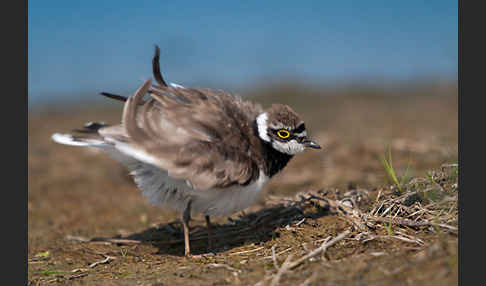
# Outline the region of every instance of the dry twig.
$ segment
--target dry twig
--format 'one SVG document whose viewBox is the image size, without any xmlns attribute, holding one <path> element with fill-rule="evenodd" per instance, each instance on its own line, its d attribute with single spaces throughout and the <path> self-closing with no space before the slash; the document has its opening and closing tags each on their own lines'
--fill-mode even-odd
<svg viewBox="0 0 486 286">
<path fill-rule="evenodd" d="M 279 269 L 279 267 L 277 259 L 275 252 L 275 249 L 277 245 L 276 243 L 275 245 L 273 245 L 271 249 L 272 253 L 272 257 L 275 269 L 278 271 Z"/>
<path fill-rule="evenodd" d="M 291 265 L 287 268 L 292 269 L 296 267 L 305 261 L 312 257 L 314 257 L 323 253 L 327 250 L 327 248 L 333 245 L 343 239 L 352 232 L 352 229 L 348 229 L 329 241 L 328 242 L 324 242 L 320 247 L 314 250 L 306 255 L 295 261 L 289 264 Z"/>
<path fill-rule="evenodd" d="M 95 262 L 89 265 L 90 268 L 93 268 L 100 264 L 105 264 L 110 262 L 116 258 L 114 257 L 108 256 L 107 255 L 105 259 L 101 261 Z"/>
<path fill-rule="evenodd" d="M 317 276 L 317 274 L 316 274 L 317 272 L 313 272 L 311 276 L 304 281 L 304 282 L 299 285 L 300 286 L 306 286 L 310 284 L 310 283 L 314 281 Z"/>
<path fill-rule="evenodd" d="M 288 248 L 278 253 L 277 252 L 275 256 L 277 257 L 282 254 L 291 250 L 293 248 L 291 247 Z M 266 256 L 262 258 L 260 259 L 273 259 L 273 256 Z"/>
<path fill-rule="evenodd" d="M 249 253 L 257 251 L 262 249 L 264 248 L 263 246 L 255 249 L 244 251 L 242 251 L 228 254 L 231 256 L 232 255 L 236 255 Z"/>
<path fill-rule="evenodd" d="M 277 285 L 278 285 L 282 275 L 286 272 L 290 270 L 290 262 L 293 256 L 292 254 L 289 254 L 284 262 L 277 273 L 272 280 L 271 284 L 272 286 Z"/>
</svg>

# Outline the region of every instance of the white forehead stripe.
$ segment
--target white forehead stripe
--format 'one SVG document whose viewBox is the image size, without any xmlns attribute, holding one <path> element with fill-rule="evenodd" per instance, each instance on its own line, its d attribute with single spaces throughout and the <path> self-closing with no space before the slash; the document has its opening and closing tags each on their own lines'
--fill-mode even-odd
<svg viewBox="0 0 486 286">
<path fill-rule="evenodd" d="M 269 142 L 271 141 L 270 137 L 268 135 L 268 124 L 267 126 L 268 114 L 266 113 L 261 113 L 257 118 L 256 120 L 258 129 L 259 136 L 261 139 L 266 141 Z"/>
<path fill-rule="evenodd" d="M 284 125 L 280 123 L 276 123 L 278 124 L 272 124 L 269 126 L 273 129 L 287 129 L 287 126 Z"/>
</svg>

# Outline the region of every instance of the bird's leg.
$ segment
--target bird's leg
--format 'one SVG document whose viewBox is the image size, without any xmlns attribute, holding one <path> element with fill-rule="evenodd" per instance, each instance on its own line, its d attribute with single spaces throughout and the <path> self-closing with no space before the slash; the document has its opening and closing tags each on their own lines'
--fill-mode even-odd
<svg viewBox="0 0 486 286">
<path fill-rule="evenodd" d="M 190 212 L 191 202 L 189 202 L 186 207 L 183 213 L 181 218 L 183 226 L 184 232 L 185 251 L 185 255 L 187 256 L 190 256 L 190 250 L 189 231 L 189 222 L 191 217 L 190 216 Z"/>
<path fill-rule="evenodd" d="M 208 240 L 208 249 L 211 250 L 212 248 L 212 229 L 210 220 L 210 216 L 208 215 L 206 215 L 205 218 L 207 226 Z"/>
</svg>

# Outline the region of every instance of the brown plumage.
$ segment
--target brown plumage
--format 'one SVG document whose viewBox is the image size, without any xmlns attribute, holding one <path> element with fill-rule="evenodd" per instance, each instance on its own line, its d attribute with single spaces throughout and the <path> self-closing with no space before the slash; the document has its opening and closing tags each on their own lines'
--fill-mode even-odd
<svg viewBox="0 0 486 286">
<path fill-rule="evenodd" d="M 164 86 L 153 88 L 149 79 L 142 86 L 125 104 L 122 120 L 126 136 L 125 140 L 134 148 L 140 149 L 154 157 L 161 158 L 157 166 L 168 171 L 171 177 L 188 180 L 195 189 L 202 190 L 213 188 L 222 188 L 237 184 L 245 185 L 259 177 L 259 166 L 263 165 L 263 156 L 258 156 L 262 143 L 254 132 L 254 120 L 258 114 L 262 112 L 261 107 L 224 93 L 203 89 L 170 88 Z M 99 130 L 100 134 L 116 134 L 111 127 L 106 127 Z M 141 100 L 151 87 L 150 98 L 144 104 L 140 105 Z"/>
<path fill-rule="evenodd" d="M 298 124 L 303 123 L 296 112 L 292 110 L 289 106 L 281 104 L 272 104 L 271 108 L 269 108 L 267 112 L 269 120 L 269 126 L 277 126 L 282 123 L 291 128 L 292 129 L 296 128 Z"/>
</svg>

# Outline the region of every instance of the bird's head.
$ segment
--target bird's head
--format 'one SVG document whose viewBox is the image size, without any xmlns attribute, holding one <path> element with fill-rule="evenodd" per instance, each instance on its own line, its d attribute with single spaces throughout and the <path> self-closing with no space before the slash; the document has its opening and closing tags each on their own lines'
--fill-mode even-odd
<svg viewBox="0 0 486 286">
<path fill-rule="evenodd" d="M 321 149 L 321 146 L 308 138 L 306 128 L 303 120 L 301 120 L 297 113 L 292 110 L 289 106 L 281 104 L 274 104 L 258 116 L 256 120 L 257 121 L 258 133 L 259 137 L 278 151 L 290 155 L 294 155 L 305 150 L 307 148 Z"/>
</svg>

